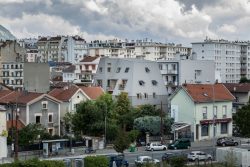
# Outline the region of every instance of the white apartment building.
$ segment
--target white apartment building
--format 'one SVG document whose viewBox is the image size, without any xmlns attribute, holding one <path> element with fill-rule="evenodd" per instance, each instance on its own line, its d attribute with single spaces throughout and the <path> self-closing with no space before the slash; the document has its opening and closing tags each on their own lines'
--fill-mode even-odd
<svg viewBox="0 0 250 167">
<path fill-rule="evenodd" d="M 215 81 L 215 64 L 213 60 L 198 60 L 188 59 L 181 57 L 177 58 L 174 60 L 160 60 L 156 61 L 158 62 L 161 74 L 168 93 L 169 95 L 179 86 L 185 83 L 200 83 L 198 84 L 214 83 Z"/>
<path fill-rule="evenodd" d="M 227 83 L 237 83 L 241 80 L 239 79 L 244 76 L 250 79 L 250 44 L 249 42 L 245 42 L 233 41 L 235 42 L 224 40 L 215 40 L 207 39 L 203 41 L 205 42 L 198 42 L 192 43 L 192 47 L 193 55 L 194 55 L 200 60 L 213 60 L 215 61 L 215 65 L 216 71 L 221 80 L 220 82 Z"/>
<path fill-rule="evenodd" d="M 148 39 L 132 41 L 125 40 L 125 41 L 114 39 L 115 40 L 103 41 L 92 41 L 92 42 L 88 44 L 88 55 L 91 56 L 95 56 L 97 55 L 103 57 L 103 56 L 115 58 L 140 58 L 153 61 L 160 59 L 164 59 L 169 60 L 174 59 L 177 54 L 186 55 L 190 55 L 191 53 L 191 48 L 187 47 L 183 47 L 182 45 L 176 45 L 172 43 L 166 43 L 168 44 L 162 43 L 154 42 L 151 40 L 149 41 Z"/>
<path fill-rule="evenodd" d="M 40 37 L 40 38 L 37 43 L 38 49 L 38 53 L 42 55 L 41 63 L 42 62 L 54 61 L 57 62 L 68 62 L 75 63 L 84 58 L 87 54 L 87 46 L 86 41 L 82 38 L 78 36 L 57 36 L 55 37 Z"/>
</svg>

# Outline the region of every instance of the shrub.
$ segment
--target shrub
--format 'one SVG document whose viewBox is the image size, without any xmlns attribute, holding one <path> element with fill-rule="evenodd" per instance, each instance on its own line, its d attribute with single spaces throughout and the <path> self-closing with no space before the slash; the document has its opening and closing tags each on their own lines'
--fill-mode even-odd
<svg viewBox="0 0 250 167">
<path fill-rule="evenodd" d="M 171 167 L 184 167 L 187 161 L 186 157 L 173 157 L 172 159 L 171 157 L 170 163 Z"/>
<path fill-rule="evenodd" d="M 62 162 L 64 161 L 41 161 L 37 159 L 30 159 L 32 160 L 22 161 L 17 161 L 13 163 L 5 164 L 0 165 L 0 167 L 65 167 L 64 163 Z"/>
<path fill-rule="evenodd" d="M 107 157 L 105 156 L 87 156 L 89 157 L 85 157 L 84 160 L 84 167 L 108 167 L 109 165 L 109 161 Z"/>
</svg>

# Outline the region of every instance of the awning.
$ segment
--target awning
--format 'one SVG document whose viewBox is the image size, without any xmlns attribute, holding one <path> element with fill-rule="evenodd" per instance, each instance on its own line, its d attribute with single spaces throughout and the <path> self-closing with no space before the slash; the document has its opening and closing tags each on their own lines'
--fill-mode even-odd
<svg viewBox="0 0 250 167">
<path fill-rule="evenodd" d="M 190 125 L 186 123 L 179 123 L 178 122 L 174 123 L 171 127 L 172 133 L 174 131 L 178 131 L 185 128 L 189 127 Z"/>
</svg>

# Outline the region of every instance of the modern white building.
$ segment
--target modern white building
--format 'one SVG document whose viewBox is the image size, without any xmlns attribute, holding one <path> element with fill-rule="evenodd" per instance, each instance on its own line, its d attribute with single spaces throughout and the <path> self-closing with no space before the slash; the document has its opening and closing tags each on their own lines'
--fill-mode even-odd
<svg viewBox="0 0 250 167">
<path fill-rule="evenodd" d="M 234 97 L 223 84 L 186 84 L 177 89 L 170 98 L 171 108 L 171 117 L 173 117 L 176 123 L 185 123 L 191 126 L 191 135 L 195 142 L 196 141 L 210 139 L 232 135 L 232 104 Z M 176 132 L 175 136 L 182 135 Z M 214 128 L 212 127 L 214 123 Z"/>
<path fill-rule="evenodd" d="M 153 61 L 160 59 L 164 59 L 169 60 L 174 59 L 177 54 L 188 55 L 192 54 L 191 53 L 191 48 L 187 47 L 183 47 L 182 45 L 176 45 L 172 43 L 166 43 L 154 42 L 151 40 L 146 39 L 142 40 L 135 40 L 129 41 L 127 40 L 123 41 L 115 39 L 114 40 L 102 41 L 92 41 L 92 42 L 88 44 L 88 55 L 92 56 L 96 56 L 97 55 L 103 57 L 103 56 L 115 58 L 140 58 Z"/>
<path fill-rule="evenodd" d="M 178 86 L 183 84 L 186 83 L 215 83 L 215 64 L 213 60 L 198 60 L 188 59 L 187 60 L 185 56 L 183 57 L 175 58 L 175 60 L 159 60 L 157 61 L 159 65 L 160 71 L 163 78 L 164 83 L 167 89 L 168 94 L 170 95 Z"/>
<path fill-rule="evenodd" d="M 69 62 L 73 63 L 77 62 L 82 59 L 87 55 L 87 46 L 86 41 L 82 38 L 78 36 L 58 36 L 54 37 L 40 37 L 37 43 L 38 49 L 38 53 L 42 55 L 41 62 L 53 61 L 58 62 Z"/>
<path fill-rule="evenodd" d="M 250 80 L 250 43 L 248 42 L 233 41 L 221 40 L 215 40 L 207 39 L 203 41 L 205 42 L 196 42 L 192 43 L 192 51 L 194 56 L 199 60 L 214 60 L 215 62 L 216 71 L 219 76 L 221 79 L 220 83 L 221 82 L 226 83 L 237 83 L 239 82 L 241 77 L 246 77 Z"/>
<path fill-rule="evenodd" d="M 122 92 L 126 92 L 133 106 L 137 106 L 147 104 L 155 105 L 158 108 L 160 108 L 161 101 L 163 104 L 163 108 L 166 113 L 167 109 L 167 92 L 163 82 L 157 62 L 139 59 L 128 59 L 112 58 L 104 57 L 100 59 L 100 60 L 94 82 L 95 85 L 100 86 L 106 91 L 112 94 L 114 98 Z"/>
</svg>

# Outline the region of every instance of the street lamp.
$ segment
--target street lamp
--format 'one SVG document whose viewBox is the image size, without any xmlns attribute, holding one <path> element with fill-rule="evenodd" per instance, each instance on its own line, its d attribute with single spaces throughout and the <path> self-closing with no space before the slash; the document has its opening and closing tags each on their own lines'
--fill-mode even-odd
<svg viewBox="0 0 250 167">
<path fill-rule="evenodd" d="M 19 108 L 16 108 L 16 126 L 15 141 L 15 148 L 14 146 L 15 150 L 15 160 L 18 160 L 18 121 L 20 112 Z"/>
</svg>

